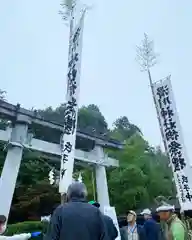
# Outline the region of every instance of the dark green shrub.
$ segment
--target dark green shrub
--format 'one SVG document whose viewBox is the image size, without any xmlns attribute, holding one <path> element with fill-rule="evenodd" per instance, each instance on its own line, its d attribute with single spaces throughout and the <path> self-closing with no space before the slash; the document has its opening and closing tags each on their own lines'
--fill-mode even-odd
<svg viewBox="0 0 192 240">
<path fill-rule="evenodd" d="M 14 235 L 15 234 L 26 233 L 30 233 L 38 231 L 42 231 L 40 232 L 44 233 L 46 232 L 47 224 L 48 223 L 43 223 L 39 221 L 28 221 L 26 222 L 22 222 L 14 224 L 8 225 L 5 235 L 10 236 Z M 41 240 L 42 238 L 42 236 L 41 236 L 34 238 L 37 240 Z"/>
</svg>

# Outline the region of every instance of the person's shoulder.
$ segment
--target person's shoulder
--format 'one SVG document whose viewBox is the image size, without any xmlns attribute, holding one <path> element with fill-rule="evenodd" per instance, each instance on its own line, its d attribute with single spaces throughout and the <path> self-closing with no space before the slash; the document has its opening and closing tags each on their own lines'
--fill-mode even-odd
<svg viewBox="0 0 192 240">
<path fill-rule="evenodd" d="M 61 204 L 56 207 L 54 211 L 54 214 L 58 215 L 62 215 L 63 211 L 64 213 L 69 207 L 70 209 L 70 203 L 64 203 L 66 204 Z"/>
<path fill-rule="evenodd" d="M 65 205 L 61 205 L 61 204 L 57 206 L 54 211 L 57 212 L 59 212 L 63 209 Z"/>
<path fill-rule="evenodd" d="M 138 224 L 137 225 L 137 231 L 139 232 L 144 230 L 142 229 L 144 229 L 142 225 Z"/>
<path fill-rule="evenodd" d="M 126 230 L 127 232 L 127 226 L 124 226 L 120 228 L 120 232 L 121 230 L 122 232 Z"/>
<path fill-rule="evenodd" d="M 179 239 L 183 239 L 185 238 L 186 230 L 185 226 L 184 225 L 181 220 L 176 220 L 171 226 L 171 230 L 174 237 Z"/>
<path fill-rule="evenodd" d="M 120 231 L 120 233 L 121 235 L 127 233 L 127 226 L 124 226 L 119 229 Z"/>
<path fill-rule="evenodd" d="M 95 212 L 100 212 L 99 209 L 92 205 L 86 202 L 82 201 L 72 201 L 63 206 L 62 211 L 69 210 L 78 209 L 79 211 L 83 211 L 89 213 L 87 212 L 97 213 Z"/>
<path fill-rule="evenodd" d="M 96 207 L 86 202 L 81 202 L 81 204 L 80 202 L 81 206 L 87 210 L 89 210 L 95 212 L 100 212 L 100 210 Z"/>
<path fill-rule="evenodd" d="M 110 225 L 114 225 L 113 219 L 107 215 L 104 215 L 103 213 L 103 218 L 106 223 Z"/>
<path fill-rule="evenodd" d="M 153 219 L 149 219 L 144 222 L 145 227 L 147 225 L 148 226 L 152 226 L 157 225 L 157 222 Z"/>
<path fill-rule="evenodd" d="M 172 229 L 176 229 L 183 230 L 184 232 L 185 228 L 184 224 L 179 218 L 175 220 L 172 225 Z"/>
<path fill-rule="evenodd" d="M 51 215 L 51 217 L 56 216 L 54 217 L 61 215 L 62 210 L 63 206 L 61 205 L 60 205 L 56 207 Z"/>
<path fill-rule="evenodd" d="M 113 222 L 112 218 L 107 215 L 104 215 L 103 213 L 103 218 L 106 220 L 111 222 L 112 220 Z"/>
<path fill-rule="evenodd" d="M 137 224 L 137 228 L 141 229 L 142 228 L 144 227 L 140 224 Z"/>
</svg>

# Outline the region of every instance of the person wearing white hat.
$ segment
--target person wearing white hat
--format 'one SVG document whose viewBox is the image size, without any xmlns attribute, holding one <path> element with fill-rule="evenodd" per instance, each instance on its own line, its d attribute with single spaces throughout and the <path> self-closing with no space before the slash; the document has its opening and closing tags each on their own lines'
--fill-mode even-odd
<svg viewBox="0 0 192 240">
<path fill-rule="evenodd" d="M 170 212 L 170 213 L 175 211 L 175 206 L 173 205 L 166 204 L 159 206 L 156 210 L 157 213 L 166 212 Z"/>
<path fill-rule="evenodd" d="M 168 227 L 168 231 L 165 233 L 166 237 L 167 240 L 183 240 L 187 239 L 187 232 L 186 227 L 184 224 L 177 216 L 174 212 L 175 212 L 175 207 L 167 204 L 166 204 L 157 208 L 156 211 L 158 214 L 160 218 L 160 220 L 166 222 Z"/>
<path fill-rule="evenodd" d="M 143 214 L 145 221 L 145 222 L 143 227 L 145 231 L 146 237 L 147 240 L 156 240 L 160 239 L 160 227 L 157 223 L 152 217 L 152 213 L 150 209 L 144 209 L 141 213 L 142 216 Z"/>
<path fill-rule="evenodd" d="M 143 215 L 145 219 L 145 220 L 152 217 L 152 214 L 150 209 L 144 209 L 141 213 L 141 215 Z"/>
</svg>

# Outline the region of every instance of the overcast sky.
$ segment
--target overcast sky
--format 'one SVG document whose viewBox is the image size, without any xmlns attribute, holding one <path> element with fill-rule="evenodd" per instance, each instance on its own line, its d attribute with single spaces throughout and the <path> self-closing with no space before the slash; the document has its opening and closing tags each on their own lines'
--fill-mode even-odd
<svg viewBox="0 0 192 240">
<path fill-rule="evenodd" d="M 147 140 L 154 145 L 158 145 L 162 142 L 146 73 L 141 73 L 135 59 L 135 46 L 141 42 L 145 31 L 154 41 L 156 50 L 160 55 L 159 63 L 151 70 L 154 81 L 171 74 L 172 83 L 188 154 L 192 158 L 192 145 L 191 140 L 192 130 L 191 126 L 192 110 L 191 106 L 192 100 L 191 90 L 192 86 L 192 49 L 191 45 L 192 41 L 191 27 L 192 19 L 191 11 L 192 7 L 192 0 L 181 1 L 177 0 L 137 0 L 133 1 L 123 0 L 119 1 L 101 0 L 86 0 L 93 3 L 93 8 L 87 15 L 85 21 L 80 97 L 80 105 L 86 105 L 92 103 L 97 104 L 106 118 L 110 126 L 117 117 L 124 115 L 128 116 L 129 120 L 138 125 L 142 130 Z M 67 60 L 68 56 L 68 35 L 69 29 L 64 25 L 58 12 L 60 8 L 60 0 L 0 0 L 0 88 L 7 91 L 8 100 L 15 104 L 19 102 L 24 108 L 43 108 L 49 106 L 55 107 L 65 101 Z"/>
</svg>

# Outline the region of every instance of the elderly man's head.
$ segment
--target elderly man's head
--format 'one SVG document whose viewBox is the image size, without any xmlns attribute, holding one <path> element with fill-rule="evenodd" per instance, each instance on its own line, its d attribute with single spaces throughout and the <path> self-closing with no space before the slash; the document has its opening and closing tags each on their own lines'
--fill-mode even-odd
<svg viewBox="0 0 192 240">
<path fill-rule="evenodd" d="M 69 186 L 67 192 L 67 199 L 70 200 L 73 198 L 80 199 L 86 199 L 87 195 L 87 189 L 84 183 L 79 182 L 75 182 L 70 185 Z"/>
</svg>

